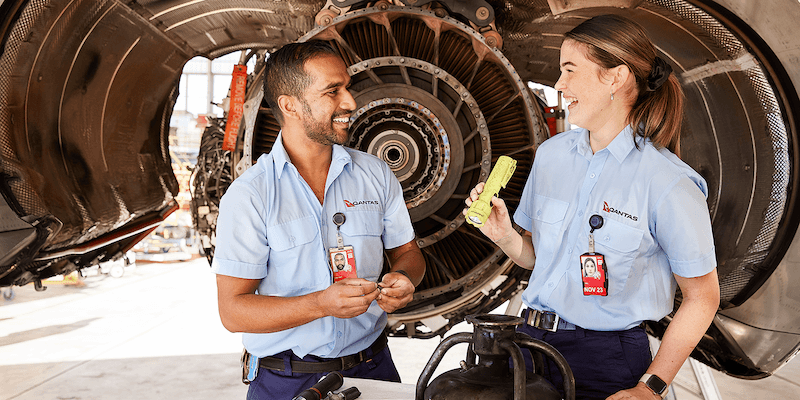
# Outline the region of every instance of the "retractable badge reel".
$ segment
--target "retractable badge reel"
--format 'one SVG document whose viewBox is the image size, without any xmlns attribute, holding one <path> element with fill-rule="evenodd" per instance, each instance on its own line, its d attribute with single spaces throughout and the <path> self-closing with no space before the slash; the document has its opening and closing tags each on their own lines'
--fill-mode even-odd
<svg viewBox="0 0 800 400">
<path fill-rule="evenodd" d="M 590 231 L 588 235 L 589 247 L 589 252 L 585 253 L 580 256 L 580 262 L 583 287 L 583 294 L 587 296 L 593 295 L 598 296 L 606 296 L 608 293 L 608 280 L 606 264 L 603 255 L 595 252 L 595 248 L 593 232 L 603 226 L 603 217 L 594 213 L 589 219 Z"/>
<path fill-rule="evenodd" d="M 332 221 L 337 226 L 337 247 L 329 248 L 329 256 L 330 264 L 333 274 L 334 283 L 346 278 L 353 278 L 357 277 L 357 272 L 353 246 L 345 246 L 341 233 L 340 228 L 346 221 L 345 214 L 338 212 L 333 215 Z"/>
</svg>

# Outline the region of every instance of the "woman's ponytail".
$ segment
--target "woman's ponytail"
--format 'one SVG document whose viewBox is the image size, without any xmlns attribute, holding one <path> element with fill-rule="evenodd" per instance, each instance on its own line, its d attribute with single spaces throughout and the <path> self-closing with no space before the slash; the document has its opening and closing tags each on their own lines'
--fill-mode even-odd
<svg viewBox="0 0 800 400">
<path fill-rule="evenodd" d="M 682 126 L 684 98 L 682 89 L 675 75 L 670 72 L 665 77 L 663 83 L 651 91 L 647 90 L 648 81 L 644 81 L 640 86 L 639 95 L 631 111 L 629 118 L 636 135 L 649 138 L 656 147 L 665 147 L 680 157 L 680 138 Z"/>
<path fill-rule="evenodd" d="M 670 65 L 664 60 L 657 56 L 655 48 L 640 25 L 625 17 L 611 14 L 597 16 L 583 22 L 565 34 L 566 38 L 588 45 L 588 57 L 604 68 L 608 69 L 625 64 L 636 78 L 637 95 L 627 120 L 634 129 L 634 134 L 651 140 L 656 147 L 665 147 L 680 157 L 680 140 L 683 116 L 684 96 L 681 86 Z"/>
</svg>

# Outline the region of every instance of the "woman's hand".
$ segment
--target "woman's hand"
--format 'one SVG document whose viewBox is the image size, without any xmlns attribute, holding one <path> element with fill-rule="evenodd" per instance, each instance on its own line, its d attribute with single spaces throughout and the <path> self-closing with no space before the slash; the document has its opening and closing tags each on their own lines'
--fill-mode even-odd
<svg viewBox="0 0 800 400">
<path fill-rule="evenodd" d="M 533 269 L 535 262 L 535 255 L 530 235 L 530 233 L 524 231 L 520 235 L 513 227 L 508 210 L 503 200 L 497 197 L 491 198 L 492 210 L 486 222 L 479 230 L 488 238 L 497 245 L 518 265 L 526 269 Z M 471 190 L 470 195 L 465 201 L 467 206 L 462 213 L 466 216 L 469 206 L 478 199 L 484 188 L 484 182 L 479 183 Z"/>
<path fill-rule="evenodd" d="M 498 242 L 508 238 L 517 233 L 514 229 L 511 222 L 509 213 L 504 201 L 496 196 L 491 199 L 492 210 L 485 224 L 479 230 L 493 242 Z M 462 213 L 466 216 L 469 206 L 478 199 L 483 190 L 485 183 L 480 181 L 470 192 L 470 196 L 464 201 L 467 206 Z"/>
<path fill-rule="evenodd" d="M 653 393 L 653 391 L 640 382 L 633 388 L 620 391 L 607 398 L 607 400 L 626 400 L 630 399 L 649 400 L 660 400 L 661 397 Z"/>
</svg>

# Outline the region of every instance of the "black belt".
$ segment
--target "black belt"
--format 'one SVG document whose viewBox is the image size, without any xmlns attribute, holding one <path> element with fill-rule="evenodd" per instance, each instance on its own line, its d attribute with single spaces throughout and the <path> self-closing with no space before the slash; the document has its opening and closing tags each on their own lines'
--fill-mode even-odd
<svg viewBox="0 0 800 400">
<path fill-rule="evenodd" d="M 386 335 L 383 332 L 368 349 L 355 354 L 333 359 L 325 359 L 324 361 L 314 362 L 295 360 L 290 361 L 291 368 L 293 372 L 302 373 L 318 373 L 347 370 L 365 361 L 369 360 L 371 356 L 368 356 L 367 350 L 371 350 L 372 356 L 376 355 L 386 347 L 388 342 Z M 260 367 L 278 371 L 285 371 L 285 366 L 283 358 L 270 356 L 259 360 Z"/>
<path fill-rule="evenodd" d="M 562 319 L 555 313 L 547 311 L 541 311 L 529 308 L 523 311 L 523 316 L 525 323 L 535 328 L 553 332 L 555 332 L 560 329 L 563 330 L 575 330 L 577 326 Z"/>
</svg>

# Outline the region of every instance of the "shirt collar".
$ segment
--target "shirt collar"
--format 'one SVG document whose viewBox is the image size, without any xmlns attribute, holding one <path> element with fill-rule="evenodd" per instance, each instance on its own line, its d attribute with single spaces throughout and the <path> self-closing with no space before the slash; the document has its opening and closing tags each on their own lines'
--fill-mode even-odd
<svg viewBox="0 0 800 400">
<path fill-rule="evenodd" d="M 339 161 L 343 165 L 349 164 L 352 160 L 350 153 L 346 150 L 344 146 L 338 145 L 333 145 L 332 160 Z"/>
<path fill-rule="evenodd" d="M 578 154 L 579 154 L 587 159 L 591 159 L 592 153 L 589 141 L 589 133 L 587 129 L 581 128 L 580 133 L 576 137 L 573 147 L 577 150 Z"/>
<path fill-rule="evenodd" d="M 632 127 L 628 124 L 609 144 L 606 148 L 621 164 L 624 160 L 636 146 L 634 140 L 637 140 L 641 138 L 634 138 Z"/>
<path fill-rule="evenodd" d="M 635 147 L 635 139 L 641 147 L 643 139 L 639 137 L 634 138 L 632 128 L 629 124 L 620 132 L 604 150 L 607 149 L 620 164 Z M 579 154 L 590 160 L 593 154 L 590 146 L 589 137 L 589 131 L 583 128 L 580 133 L 576 138 L 573 146 Z"/>
<path fill-rule="evenodd" d="M 349 152 L 343 146 L 334 144 L 332 150 L 332 159 L 331 166 L 329 171 L 334 173 L 333 177 L 334 176 L 338 176 L 341 172 L 347 165 L 351 164 L 352 158 Z"/>
<path fill-rule="evenodd" d="M 280 179 L 282 175 L 285 165 L 290 163 L 288 155 L 282 142 L 282 132 L 280 132 L 270 152 L 273 158 L 274 167 L 277 172 L 278 179 Z"/>
<path fill-rule="evenodd" d="M 272 154 L 274 166 L 277 172 L 278 179 L 280 179 L 286 164 L 290 164 L 290 160 L 283 143 L 282 138 L 282 132 L 280 132 L 270 152 Z M 352 157 L 342 145 L 333 145 L 332 154 L 332 165 L 336 162 L 343 167 L 344 166 L 350 164 Z"/>
</svg>

